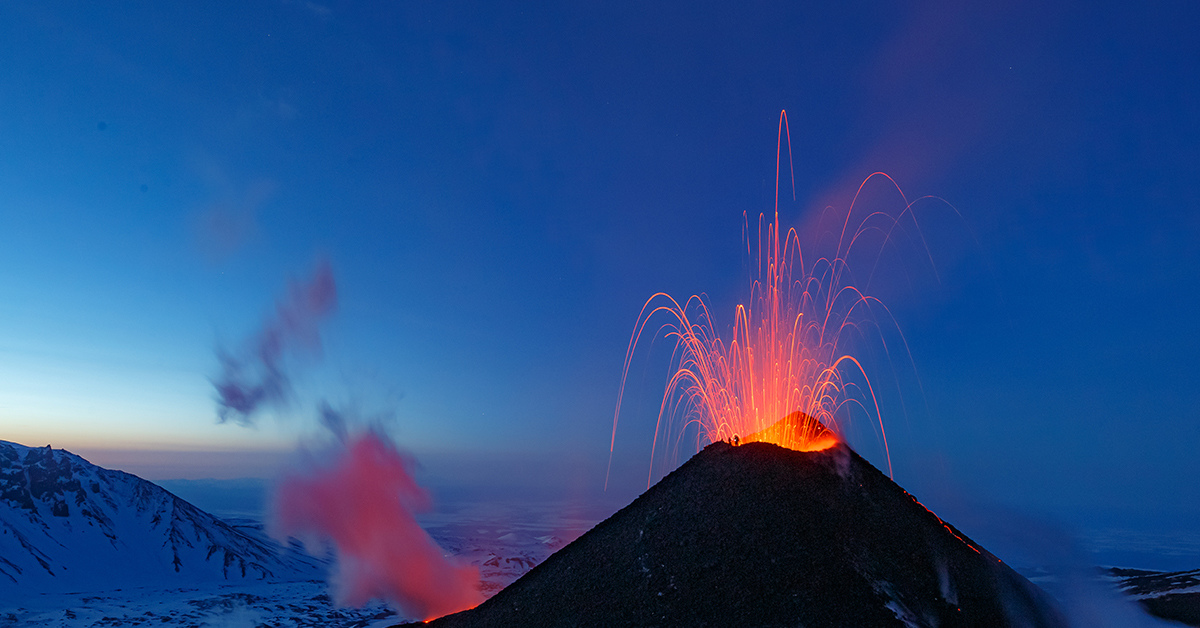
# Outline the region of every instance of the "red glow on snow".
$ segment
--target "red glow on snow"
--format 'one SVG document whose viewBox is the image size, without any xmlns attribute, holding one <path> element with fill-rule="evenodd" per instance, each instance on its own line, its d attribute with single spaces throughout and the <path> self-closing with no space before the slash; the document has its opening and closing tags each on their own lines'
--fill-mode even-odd
<svg viewBox="0 0 1200 628">
<path fill-rule="evenodd" d="M 285 478 L 277 490 L 273 506 L 274 531 L 278 536 L 313 537 L 331 540 L 337 549 L 337 565 L 333 580 L 336 602 L 345 606 L 361 606 L 375 597 L 396 603 L 405 614 L 428 619 L 471 608 L 481 602 L 478 568 L 459 564 L 445 557 L 441 547 L 418 525 L 413 512 L 430 507 L 429 495 L 410 477 L 408 460 L 381 436 L 369 432 L 352 440 L 334 463 L 328 466 Z"/>
</svg>

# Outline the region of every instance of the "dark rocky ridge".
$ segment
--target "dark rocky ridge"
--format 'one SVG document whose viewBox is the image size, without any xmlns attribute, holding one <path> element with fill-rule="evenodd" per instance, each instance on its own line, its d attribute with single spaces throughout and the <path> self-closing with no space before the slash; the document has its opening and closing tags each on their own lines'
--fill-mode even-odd
<svg viewBox="0 0 1200 628">
<path fill-rule="evenodd" d="M 843 444 L 821 452 L 803 453 L 760 442 L 738 446 L 715 442 L 631 503 L 478 607 L 430 622 L 438 628 L 473 626 L 759 626 L 1061 626 L 1066 624 L 1042 591 L 918 503 L 913 497 Z"/>
<path fill-rule="evenodd" d="M 1200 626 L 1200 591 L 1200 570 L 1194 570 L 1178 572 L 1162 572 L 1132 569 L 1108 568 L 1107 574 L 1117 579 L 1118 585 L 1124 592 L 1135 597 L 1146 611 L 1158 617 L 1182 623 L 1189 626 Z"/>
</svg>

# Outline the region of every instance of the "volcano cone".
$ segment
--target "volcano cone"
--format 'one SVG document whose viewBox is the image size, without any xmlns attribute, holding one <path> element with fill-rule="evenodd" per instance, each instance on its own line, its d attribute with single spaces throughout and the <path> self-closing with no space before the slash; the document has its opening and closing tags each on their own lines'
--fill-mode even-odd
<svg viewBox="0 0 1200 628">
<path fill-rule="evenodd" d="M 627 506 L 478 607 L 431 622 L 439 628 L 470 626 L 816 626 L 826 627 L 921 626 L 1065 626 L 1043 592 L 937 516 L 843 443 L 817 452 L 800 452 L 761 442 L 735 446 L 720 442 L 710 445 Z"/>
</svg>

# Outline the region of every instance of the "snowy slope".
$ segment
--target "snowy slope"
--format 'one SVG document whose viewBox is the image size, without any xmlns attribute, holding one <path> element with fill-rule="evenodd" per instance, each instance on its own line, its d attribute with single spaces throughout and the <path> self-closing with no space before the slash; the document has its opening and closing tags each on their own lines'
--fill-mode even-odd
<svg viewBox="0 0 1200 628">
<path fill-rule="evenodd" d="M 17 626 L 24 628 L 110 628 L 114 626 L 157 626 L 163 628 L 274 626 L 336 628 L 385 628 L 409 619 L 377 601 L 361 609 L 338 608 L 331 598 L 328 586 L 323 580 L 284 582 L 269 580 L 216 581 L 201 584 L 128 586 L 119 591 L 31 594 L 14 601 L 0 598 L 0 627 Z M 512 582 L 563 545 L 591 526 L 603 515 L 585 516 L 571 503 L 553 502 L 491 503 L 457 503 L 443 511 L 425 514 L 425 527 L 445 550 L 462 560 L 481 569 L 481 591 L 488 597 Z M 225 519 L 230 526 L 252 535 L 261 534 L 262 524 L 254 519 Z M 8 582 L 0 581 L 1 592 Z"/>
<path fill-rule="evenodd" d="M 202 583 L 274 579 L 320 578 L 325 565 L 292 548 L 282 548 L 256 531 L 234 528 L 154 484 L 130 474 L 98 467 L 69 452 L 0 441 L 0 601 L 33 593 L 103 590 L 139 586 L 176 586 Z"/>
</svg>

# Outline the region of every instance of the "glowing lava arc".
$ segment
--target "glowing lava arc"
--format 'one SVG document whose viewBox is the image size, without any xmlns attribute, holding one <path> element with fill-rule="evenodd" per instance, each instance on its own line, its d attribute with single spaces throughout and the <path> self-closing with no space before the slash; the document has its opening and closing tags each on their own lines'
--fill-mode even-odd
<svg viewBox="0 0 1200 628">
<path fill-rule="evenodd" d="M 751 282 L 749 301 L 736 307 L 732 336 L 727 342 L 718 335 L 705 297 L 692 295 L 683 305 L 666 293 L 653 294 L 643 306 L 628 346 L 614 418 L 610 460 L 630 366 L 635 349 L 651 321 L 663 320 L 654 334 L 674 341 L 671 376 L 663 392 L 651 454 L 651 476 L 661 437 L 669 455 L 677 456 L 685 434 L 695 429 L 697 450 L 705 443 L 756 434 L 758 439 L 801 451 L 827 448 L 846 436 L 845 424 L 854 415 L 866 415 L 883 446 L 890 475 L 891 461 L 878 400 L 862 362 L 848 351 L 855 342 L 874 343 L 889 352 L 880 324 L 882 318 L 899 333 L 889 310 L 877 299 L 852 286 L 848 258 L 864 234 L 871 231 L 889 241 L 905 213 L 910 215 L 912 205 L 905 199 L 905 209 L 896 217 L 874 211 L 852 226 L 853 202 L 846 214 L 833 254 L 819 257 L 806 266 L 796 230 L 790 228 L 781 243 L 778 206 L 779 166 L 785 132 L 791 149 L 786 112 L 781 112 L 777 145 L 776 197 L 773 222 L 759 215 L 757 256 L 751 255 L 751 263 L 757 262 L 757 278 Z M 746 246 L 750 254 L 749 222 L 746 218 Z M 883 250 L 874 251 L 876 265 Z"/>
</svg>

